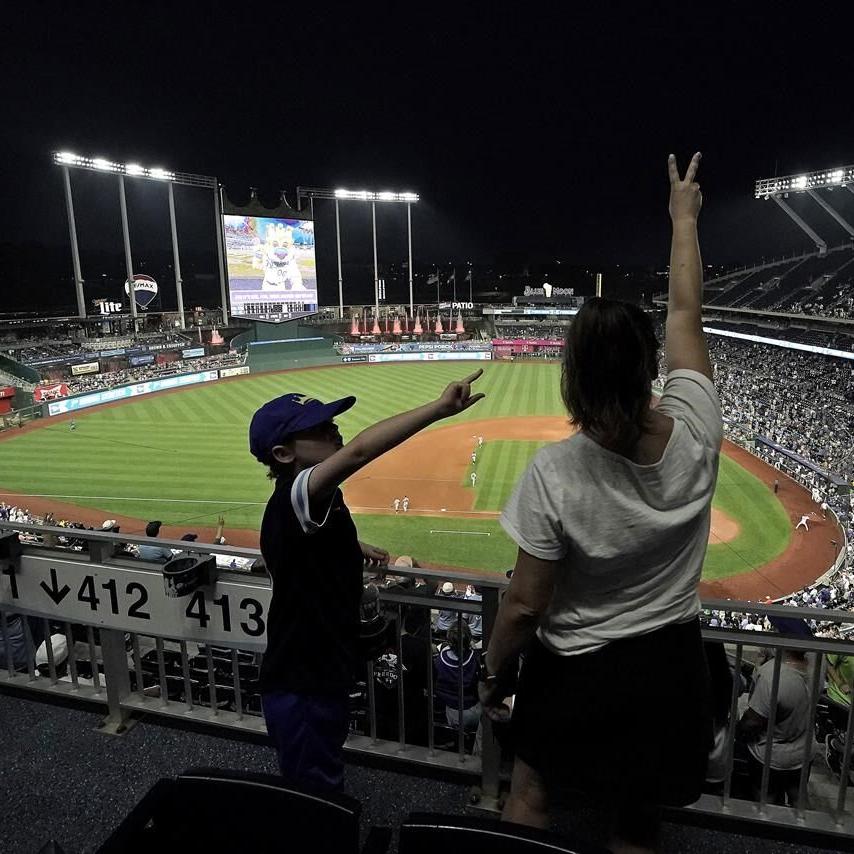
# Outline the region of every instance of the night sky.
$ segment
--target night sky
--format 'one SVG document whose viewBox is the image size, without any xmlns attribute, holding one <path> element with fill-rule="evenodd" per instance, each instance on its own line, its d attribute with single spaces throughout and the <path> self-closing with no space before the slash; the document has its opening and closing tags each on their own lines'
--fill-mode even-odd
<svg viewBox="0 0 854 854">
<path fill-rule="evenodd" d="M 271 203 L 298 184 L 416 190 L 423 198 L 414 213 L 416 267 L 448 262 L 488 265 L 551 261 L 585 265 L 665 265 L 668 247 L 666 154 L 673 149 L 683 166 L 695 148 L 705 152 L 699 178 L 706 199 L 701 232 L 706 263 L 746 263 L 810 245 L 773 203 L 753 201 L 754 178 L 854 163 L 853 65 L 849 21 L 816 5 L 784 20 L 778 6 L 721 2 L 702 15 L 683 3 L 678 13 L 638 3 L 491 6 L 366 4 L 326 12 L 316 4 L 171 4 L 168 11 L 156 4 L 15 4 L 4 9 L 2 158 L 5 201 L 0 212 L 0 278 L 9 306 L 26 290 L 71 277 L 61 178 L 49 155 L 54 149 L 218 176 L 232 198 L 245 198 L 252 185 Z M 75 198 L 86 282 L 103 274 L 121 248 L 115 179 L 75 173 Z M 129 193 L 134 258 L 155 268 L 169 252 L 164 188 L 141 183 Z M 184 249 L 199 271 L 206 267 L 213 230 L 208 200 L 178 187 L 179 228 Z M 366 261 L 370 251 L 368 211 L 351 207 L 344 217 L 346 262 Z M 380 256 L 386 263 L 406 257 L 402 207 L 380 212 Z M 322 276 L 329 274 L 330 210 L 318 211 L 318 241 Z M 846 237 L 824 213 L 810 214 L 832 245 Z M 839 190 L 834 202 L 854 220 L 854 195 Z M 321 301 L 332 301 L 334 282 L 321 282 Z"/>
</svg>

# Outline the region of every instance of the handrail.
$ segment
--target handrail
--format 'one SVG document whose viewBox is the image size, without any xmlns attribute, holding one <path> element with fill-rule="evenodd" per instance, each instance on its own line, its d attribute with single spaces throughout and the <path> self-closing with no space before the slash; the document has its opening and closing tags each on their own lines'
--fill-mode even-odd
<svg viewBox="0 0 854 854">
<path fill-rule="evenodd" d="M 38 695 L 52 694 L 106 706 L 105 731 L 124 732 L 134 711 L 261 735 L 265 732 L 257 696 L 251 686 L 264 645 L 264 627 L 272 591 L 268 575 L 212 568 L 208 581 L 180 598 L 166 596 L 162 565 L 114 553 L 119 544 L 156 544 L 202 558 L 208 554 L 246 558 L 260 555 L 255 549 L 0 521 L 0 649 L 0 683 Z M 372 662 L 367 663 L 365 716 L 348 738 L 347 751 L 383 757 L 412 767 L 435 766 L 480 780 L 482 806 L 493 807 L 499 802 L 500 748 L 491 735 L 491 724 L 483 718 L 480 754 L 471 755 L 464 730 L 454 730 L 436 720 L 432 656 L 428 656 L 426 714 L 430 733 L 427 745 L 407 742 L 407 710 L 404 706 L 401 633 L 398 629 L 393 663 L 387 664 L 398 677 L 397 740 L 379 732 Z M 387 567 L 378 574 L 470 582 L 479 588 L 481 600 L 417 594 L 405 589 L 379 589 L 381 602 L 401 626 L 404 607 L 443 610 L 450 625 L 480 616 L 485 645 L 491 635 L 501 590 L 507 587 L 508 579 L 414 567 Z M 758 821 L 786 826 L 806 825 L 829 834 L 854 832 L 854 818 L 845 809 L 845 771 L 835 809 L 807 809 L 803 799 L 797 809 L 766 808 L 764 792 L 758 806 L 731 796 L 728 782 L 724 798 L 705 796 L 688 810 L 716 815 L 737 812 Z M 746 646 L 775 650 L 801 650 L 815 655 L 852 654 L 854 644 L 844 639 L 789 637 L 781 634 L 703 627 L 703 639 L 734 646 L 738 672 Z M 706 598 L 703 609 L 741 610 L 760 615 L 854 622 L 851 612 Z M 86 540 L 88 553 L 23 542 L 17 548 L 4 534 L 14 530 Z M 63 676 L 53 640 L 46 641 L 45 674 L 35 667 L 34 630 L 41 628 L 49 638 L 56 626 L 68 642 L 68 674 Z M 16 614 L 29 615 L 22 622 L 26 661 L 17 669 L 9 654 L 12 630 Z M 733 776 L 734 717 L 727 730 L 728 780 Z M 815 718 L 819 689 L 818 669 L 811 678 L 811 721 Z M 851 725 L 845 736 L 847 757 L 854 741 Z M 806 793 L 809 764 L 803 765 L 802 796 Z M 91 681 L 81 677 L 82 664 L 93 669 Z M 423 642 L 432 646 L 434 635 L 429 623 Z M 772 685 L 772 710 L 775 706 L 779 678 Z M 443 728 L 449 736 L 437 743 L 435 734 Z"/>
</svg>

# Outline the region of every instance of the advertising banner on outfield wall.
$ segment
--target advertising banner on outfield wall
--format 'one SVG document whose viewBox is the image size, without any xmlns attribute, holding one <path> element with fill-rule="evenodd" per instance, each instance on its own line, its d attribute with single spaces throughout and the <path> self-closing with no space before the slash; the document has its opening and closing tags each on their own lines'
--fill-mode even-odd
<svg viewBox="0 0 854 854">
<path fill-rule="evenodd" d="M 69 391 L 68 386 L 64 383 L 58 383 L 50 385 L 41 385 L 36 387 L 33 392 L 33 397 L 36 402 L 41 402 L 53 400 L 68 396 Z"/>
<path fill-rule="evenodd" d="M 250 369 L 248 365 L 244 365 L 240 366 L 220 369 L 219 373 L 221 378 L 224 378 L 233 376 L 246 375 L 250 373 Z"/>
<path fill-rule="evenodd" d="M 455 352 L 422 352 L 372 353 L 368 355 L 369 362 L 374 363 L 402 361 L 434 361 L 491 360 L 492 352 L 472 351 L 457 351 Z"/>
<path fill-rule="evenodd" d="M 100 367 L 99 362 L 90 362 L 88 363 L 82 363 L 71 366 L 71 372 L 73 376 L 79 376 L 89 374 L 100 373 Z"/>
<path fill-rule="evenodd" d="M 492 339 L 492 345 L 495 347 L 523 347 L 527 346 L 542 347 L 564 347 L 564 339 Z"/>
<path fill-rule="evenodd" d="M 48 415 L 52 416 L 71 412 L 105 403 L 112 402 L 159 391 L 177 388 L 218 379 L 219 373 L 216 369 L 194 373 L 178 375 L 99 391 L 48 404 Z"/>
</svg>

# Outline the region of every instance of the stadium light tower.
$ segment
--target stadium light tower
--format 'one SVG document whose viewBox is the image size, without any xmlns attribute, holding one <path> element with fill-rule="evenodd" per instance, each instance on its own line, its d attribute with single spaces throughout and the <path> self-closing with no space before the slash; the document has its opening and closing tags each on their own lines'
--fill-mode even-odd
<svg viewBox="0 0 854 854">
<path fill-rule="evenodd" d="M 854 239 L 854 226 L 847 222 L 837 210 L 831 206 L 827 200 L 818 194 L 819 189 L 831 190 L 843 187 L 854 194 L 854 166 L 843 166 L 806 173 L 766 179 L 756 180 L 754 194 L 756 199 L 772 199 L 813 241 L 821 253 L 827 252 L 827 244 L 784 200 L 791 193 L 805 193 L 841 226 Z"/>
<path fill-rule="evenodd" d="M 411 204 L 420 201 L 420 196 L 413 192 L 375 191 L 360 190 L 311 188 L 299 187 L 297 191 L 297 205 L 302 198 L 309 198 L 313 202 L 314 198 L 335 200 L 336 238 L 338 269 L 339 303 L 339 316 L 343 318 L 343 287 L 340 238 L 339 202 L 346 200 L 371 202 L 374 273 L 375 309 L 378 316 L 379 298 L 379 284 L 376 235 L 376 203 L 405 203 L 407 208 L 408 266 L 410 315 L 414 315 L 412 243 Z"/>
<path fill-rule="evenodd" d="M 53 153 L 54 163 L 62 168 L 71 242 L 78 311 L 80 317 L 86 317 L 86 311 L 73 205 L 69 170 L 72 168 L 95 172 L 115 174 L 118 178 L 124 249 L 131 313 L 136 327 L 137 311 L 133 286 L 133 269 L 125 192 L 125 177 L 141 180 L 148 180 L 167 184 L 177 301 L 181 328 L 184 328 L 183 296 L 174 201 L 173 185 L 177 184 L 213 190 L 218 253 L 219 275 L 221 290 L 223 325 L 228 324 L 228 307 L 223 254 L 220 186 L 217 177 L 172 171 L 159 167 L 145 167 L 135 163 L 120 163 L 100 157 L 84 157 L 65 151 Z"/>
</svg>

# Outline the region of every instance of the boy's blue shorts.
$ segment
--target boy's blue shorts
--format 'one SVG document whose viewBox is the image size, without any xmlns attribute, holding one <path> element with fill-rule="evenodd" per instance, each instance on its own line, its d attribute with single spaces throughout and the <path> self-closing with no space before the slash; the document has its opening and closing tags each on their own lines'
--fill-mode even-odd
<svg viewBox="0 0 854 854">
<path fill-rule="evenodd" d="M 317 789 L 339 790 L 343 783 L 343 747 L 349 728 L 348 698 L 345 694 L 342 698 L 305 695 L 287 691 L 276 691 L 262 694 L 262 706 L 267 729 L 278 755 L 280 769 L 283 776 L 294 783 Z"/>
</svg>

